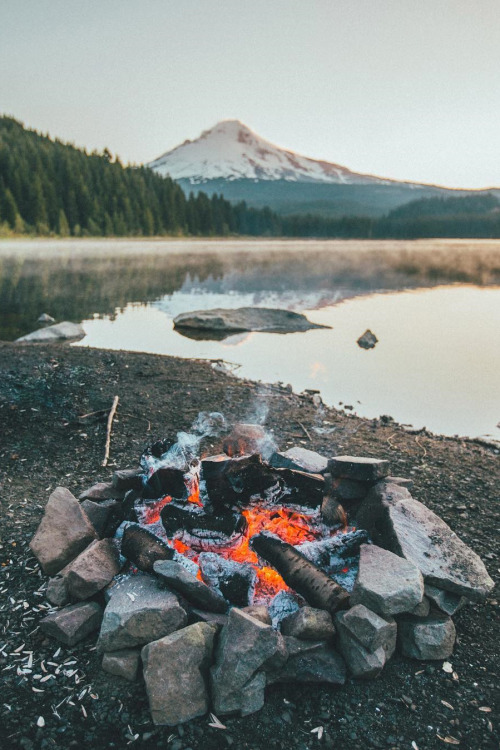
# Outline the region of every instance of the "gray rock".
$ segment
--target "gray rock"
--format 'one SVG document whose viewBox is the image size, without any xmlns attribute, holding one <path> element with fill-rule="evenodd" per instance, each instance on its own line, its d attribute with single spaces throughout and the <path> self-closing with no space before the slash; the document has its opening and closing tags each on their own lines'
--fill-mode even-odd
<svg viewBox="0 0 500 750">
<path fill-rule="evenodd" d="M 102 652 L 119 650 L 145 644 L 163 637 L 181 628 L 186 624 L 187 618 L 185 610 L 181 607 L 175 594 L 162 588 L 156 578 L 144 575 L 131 577 L 113 588 L 110 600 L 105 610 L 98 642 L 98 650 Z"/>
<path fill-rule="evenodd" d="M 97 537 L 97 533 L 75 497 L 66 488 L 58 487 L 53 491 L 48 500 L 42 520 L 30 544 L 30 549 L 38 560 L 44 572 L 51 576 L 57 573 L 79 554 Z"/>
<path fill-rule="evenodd" d="M 216 625 L 218 630 L 228 623 L 228 616 L 225 614 L 219 614 L 194 607 L 190 607 L 190 622 L 196 622 L 200 621 L 210 624 Z"/>
<path fill-rule="evenodd" d="M 183 313 L 174 318 L 174 328 L 182 330 L 186 329 L 207 332 L 225 333 L 229 335 L 236 332 L 247 331 L 292 332 L 329 327 L 310 322 L 304 315 L 287 310 L 267 308 L 244 307 L 236 309 L 218 309 L 196 311 Z"/>
<path fill-rule="evenodd" d="M 366 349 L 370 349 L 374 348 L 378 340 L 376 336 L 368 329 L 358 338 L 357 343 L 360 348 Z"/>
<path fill-rule="evenodd" d="M 389 472 L 389 462 L 386 460 L 365 457 L 343 456 L 337 456 L 330 459 L 328 463 L 328 471 L 333 477 L 337 477 L 365 482 L 374 482 L 387 476 Z"/>
<path fill-rule="evenodd" d="M 426 597 L 440 610 L 446 614 L 452 616 L 466 605 L 467 601 L 465 597 L 445 591 L 429 584 L 425 584 L 424 588 Z"/>
<path fill-rule="evenodd" d="M 387 476 L 383 481 L 388 482 L 386 483 L 396 484 L 410 490 L 412 489 L 414 484 L 413 480 L 407 478 L 399 477 Z"/>
<path fill-rule="evenodd" d="M 212 655 L 214 637 L 216 630 L 214 626 L 204 623 L 196 623 L 165 637 L 148 644 L 142 650 L 144 676 L 152 719 L 155 724 L 175 726 L 207 713 L 209 706 L 209 698 L 207 690 L 207 678 Z"/>
<path fill-rule="evenodd" d="M 422 576 L 417 567 L 410 562 L 386 550 L 374 545 L 362 545 L 360 549 L 359 572 L 351 596 L 351 605 L 362 604 L 384 617 L 411 611 L 422 601 L 424 593 L 424 585 Z"/>
<path fill-rule="evenodd" d="M 346 670 L 344 661 L 340 655 L 330 644 L 323 641 L 310 641 L 300 640 L 291 636 L 284 636 L 287 658 L 284 664 L 278 668 L 269 670 L 267 674 L 267 684 L 278 683 L 326 683 L 338 685 L 344 685 L 346 677 Z"/>
<path fill-rule="evenodd" d="M 45 325 L 47 324 L 51 324 L 55 323 L 55 319 L 53 317 L 46 313 L 42 313 L 37 320 L 37 323 L 40 323 Z"/>
<path fill-rule="evenodd" d="M 464 596 L 474 601 L 482 601 L 493 588 L 494 584 L 481 560 L 468 546 L 463 543 L 443 520 L 421 503 L 415 500 L 404 487 L 387 483 L 378 483 L 365 498 L 357 514 L 357 526 L 366 529 L 375 543 L 410 561 L 419 568 L 426 582 L 449 592 Z"/>
<path fill-rule="evenodd" d="M 278 468 L 290 468 L 308 473 L 319 474 L 323 473 L 327 470 L 328 459 L 314 451 L 299 447 L 293 447 L 286 451 L 282 452 L 277 452 L 272 455 L 270 461 L 271 466 Z"/>
<path fill-rule="evenodd" d="M 116 529 L 121 521 L 122 511 L 122 504 L 120 501 L 111 499 L 98 502 L 87 499 L 81 502 L 81 506 L 84 511 L 91 522 L 100 538 L 111 535 Z"/>
<path fill-rule="evenodd" d="M 341 501 L 352 502 L 360 500 L 364 498 L 368 492 L 371 486 L 371 483 L 364 481 L 357 481 L 353 479 L 349 479 L 338 477 L 332 478 L 331 487 L 330 491 L 334 497 Z"/>
<path fill-rule="evenodd" d="M 272 625 L 272 619 L 267 606 L 263 605 L 251 605 L 243 608 L 242 607 L 242 611 L 261 622 L 268 625 Z"/>
<path fill-rule="evenodd" d="M 56 612 L 49 615 L 41 621 L 40 626 L 41 631 L 46 634 L 55 638 L 65 645 L 72 646 L 79 642 L 99 628 L 102 618 L 102 609 L 98 603 L 94 602 L 82 602 L 76 604 L 70 605 Z"/>
<path fill-rule="evenodd" d="M 415 617 L 427 617 L 430 611 L 430 600 L 425 595 L 422 602 L 417 605 L 409 614 Z M 424 590 L 425 592 L 425 585 Z"/>
<path fill-rule="evenodd" d="M 396 647 L 397 631 L 397 623 L 392 619 L 388 621 L 384 619 L 371 610 L 361 604 L 357 604 L 348 611 L 340 613 L 336 616 L 336 622 L 339 618 L 345 628 L 352 636 L 356 638 L 365 649 L 371 653 L 375 652 L 381 647 L 383 647 L 388 659 L 393 654 Z"/>
<path fill-rule="evenodd" d="M 278 633 L 271 627 L 260 622 L 237 608 L 233 608 L 229 614 L 228 624 L 221 631 L 215 653 L 215 663 L 211 670 L 211 691 L 215 715 L 237 713 L 245 715 L 260 709 L 264 703 L 264 690 L 266 679 L 264 674 L 256 674 L 279 650 Z"/>
<path fill-rule="evenodd" d="M 124 497 L 125 492 L 114 487 L 111 482 L 99 482 L 82 492 L 79 496 L 79 501 L 88 500 L 92 500 L 98 502 L 111 499 L 122 500 Z"/>
<path fill-rule="evenodd" d="M 141 469 L 126 469 L 124 470 L 118 470 L 114 472 L 112 479 L 112 485 L 115 489 L 126 492 L 131 489 L 139 491 L 142 490 L 143 484 L 142 480 L 143 476 Z"/>
<path fill-rule="evenodd" d="M 46 597 L 51 604 L 58 607 L 64 606 L 70 602 L 70 598 L 68 593 L 64 576 L 59 574 L 49 579 L 47 586 Z"/>
<path fill-rule="evenodd" d="M 444 614 L 433 613 L 426 618 L 415 619 L 408 616 L 401 618 L 398 627 L 398 643 L 404 656 L 422 660 L 441 659 L 447 659 L 452 653 L 456 635 L 455 627 L 451 618 Z"/>
<path fill-rule="evenodd" d="M 132 682 L 136 680 L 137 676 L 140 658 L 140 649 L 126 649 L 104 654 L 102 662 L 102 669 L 108 673 L 125 679 Z"/>
<path fill-rule="evenodd" d="M 201 609 L 223 614 L 227 611 L 228 604 L 222 595 L 199 580 L 189 572 L 179 563 L 172 560 L 162 560 L 154 563 L 153 568 L 155 573 L 171 588 L 180 593 L 190 602 Z"/>
<path fill-rule="evenodd" d="M 335 634 L 335 630 L 331 616 L 328 612 L 310 607 L 304 606 L 296 612 L 290 615 L 283 620 L 281 624 L 281 631 L 283 635 L 290 636 L 300 639 L 317 641 L 332 638 Z"/>
<path fill-rule="evenodd" d="M 63 322 L 40 329 L 39 329 L 17 339 L 14 343 L 30 343 L 49 342 L 65 340 L 76 340 L 81 339 L 86 335 L 82 325 L 73 323 L 68 321 Z"/>
<path fill-rule="evenodd" d="M 94 541 L 74 560 L 59 573 L 64 578 L 66 589 L 71 600 L 83 600 L 89 598 L 109 584 L 120 569 L 118 549 L 111 539 L 106 539 L 99 541 Z"/>
<path fill-rule="evenodd" d="M 383 646 L 372 652 L 365 648 L 356 637 L 353 636 L 349 628 L 344 625 L 343 618 L 347 613 L 339 613 L 336 617 L 336 622 L 338 637 L 339 648 L 341 653 L 347 664 L 347 667 L 355 678 L 370 679 L 377 677 L 385 665 L 387 658 L 387 653 Z"/>
</svg>

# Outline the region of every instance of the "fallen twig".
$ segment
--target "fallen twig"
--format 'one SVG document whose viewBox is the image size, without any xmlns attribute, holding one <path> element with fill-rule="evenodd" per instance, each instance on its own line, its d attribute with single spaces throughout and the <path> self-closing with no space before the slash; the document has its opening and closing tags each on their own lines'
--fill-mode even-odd
<svg viewBox="0 0 500 750">
<path fill-rule="evenodd" d="M 119 401 L 119 397 L 115 395 L 111 409 L 109 413 L 107 423 L 106 438 L 105 451 L 104 458 L 102 464 L 103 467 L 107 466 L 108 461 L 109 457 L 110 445 L 112 426 L 113 421 Z"/>
<path fill-rule="evenodd" d="M 302 429 L 309 440 L 311 440 L 311 436 L 310 434 L 304 425 L 300 422 L 298 423 Z"/>
</svg>

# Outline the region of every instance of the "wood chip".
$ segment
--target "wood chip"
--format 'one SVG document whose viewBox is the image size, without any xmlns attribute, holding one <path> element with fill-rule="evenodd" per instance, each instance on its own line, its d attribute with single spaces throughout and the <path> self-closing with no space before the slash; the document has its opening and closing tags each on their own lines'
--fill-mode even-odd
<svg viewBox="0 0 500 750">
<path fill-rule="evenodd" d="M 459 745 L 460 741 L 457 739 L 453 737 L 448 735 L 444 737 L 442 737 L 439 735 L 437 735 L 438 738 L 445 743 L 455 745 Z"/>
<path fill-rule="evenodd" d="M 445 661 L 442 666 L 442 670 L 447 673 L 451 674 L 453 672 L 453 668 L 451 663 L 447 661 Z"/>
<path fill-rule="evenodd" d="M 211 727 L 224 730 L 228 728 L 227 727 L 221 723 L 219 719 L 212 713 L 210 713 L 210 717 L 211 721 L 209 724 Z"/>
<path fill-rule="evenodd" d="M 490 707 L 486 706 L 480 706 L 478 710 L 485 713 L 489 713 L 493 710 Z"/>
<path fill-rule="evenodd" d="M 441 702 L 443 705 L 451 710 L 454 710 L 454 707 L 449 703 L 447 701 L 441 700 Z"/>
</svg>

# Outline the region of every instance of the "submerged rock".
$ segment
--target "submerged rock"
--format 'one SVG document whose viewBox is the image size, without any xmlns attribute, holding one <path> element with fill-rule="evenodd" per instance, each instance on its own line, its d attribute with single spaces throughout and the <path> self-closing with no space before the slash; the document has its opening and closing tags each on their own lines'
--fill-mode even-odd
<svg viewBox="0 0 500 750">
<path fill-rule="evenodd" d="M 32 332 L 15 340 L 15 343 L 30 343 L 47 342 L 65 340 L 77 340 L 82 338 L 86 335 L 82 325 L 66 321 L 57 324 L 48 326 Z"/>
<path fill-rule="evenodd" d="M 358 346 L 364 349 L 369 349 L 374 348 L 379 339 L 374 335 L 368 328 L 363 335 L 358 338 L 357 342 Z"/>
<path fill-rule="evenodd" d="M 181 330 L 193 330 L 207 333 L 224 334 L 228 336 L 236 332 L 251 331 L 262 331 L 283 333 L 307 331 L 311 329 L 326 328 L 330 327 L 310 322 L 304 315 L 289 310 L 253 307 L 244 307 L 236 309 L 224 309 L 220 308 L 183 313 L 174 318 L 174 328 Z"/>
</svg>

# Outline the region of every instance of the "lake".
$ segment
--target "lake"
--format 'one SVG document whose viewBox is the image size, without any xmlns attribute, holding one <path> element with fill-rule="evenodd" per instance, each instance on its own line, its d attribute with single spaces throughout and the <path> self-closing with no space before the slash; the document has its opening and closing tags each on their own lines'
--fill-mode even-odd
<svg viewBox="0 0 500 750">
<path fill-rule="evenodd" d="M 58 320 L 82 321 L 87 335 L 78 345 L 230 361 L 235 374 L 257 380 L 290 384 L 295 391 L 318 389 L 324 402 L 370 418 L 388 414 L 399 422 L 443 434 L 500 439 L 500 241 L 435 241 L 402 242 L 219 240 L 35 240 L 0 242 L 0 339 L 11 340 L 35 328 L 39 314 L 46 311 Z M 311 321 L 332 327 L 291 334 L 243 333 L 218 341 L 192 339 L 174 330 L 172 320 L 179 313 L 193 310 L 252 305 L 283 308 L 304 312 Z M 362 350 L 355 341 L 369 327 L 379 340 L 374 350 Z"/>
</svg>

